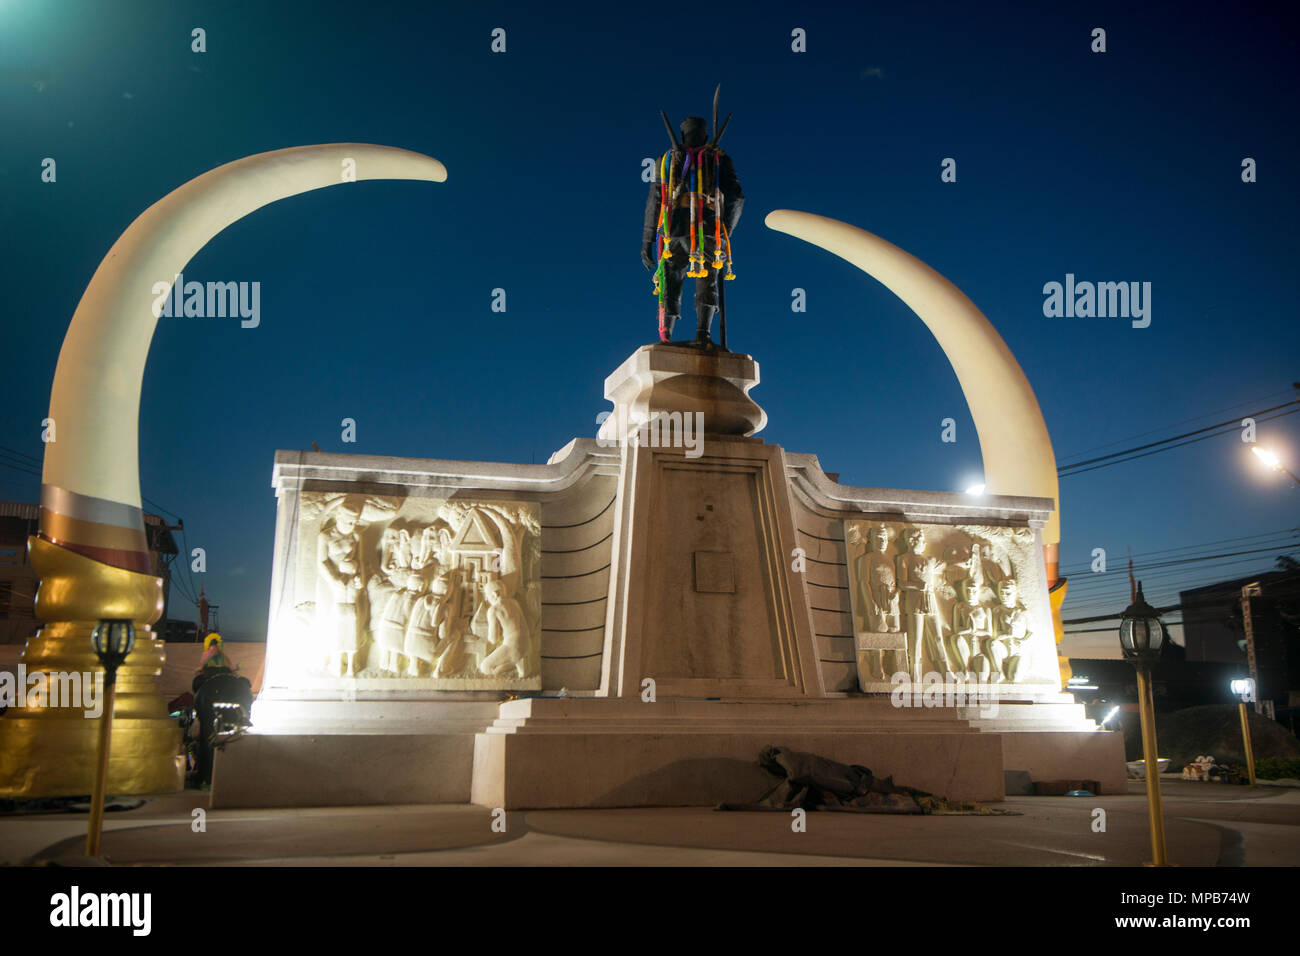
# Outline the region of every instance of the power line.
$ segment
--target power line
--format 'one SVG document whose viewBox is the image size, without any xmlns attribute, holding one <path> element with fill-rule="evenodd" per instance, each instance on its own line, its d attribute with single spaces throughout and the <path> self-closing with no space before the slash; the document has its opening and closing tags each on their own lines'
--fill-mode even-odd
<svg viewBox="0 0 1300 956">
<path fill-rule="evenodd" d="M 0 446 L 0 452 L 26 465 L 34 467 L 38 467 L 42 464 L 41 460 L 15 449 L 10 448 L 6 446 Z"/>
<path fill-rule="evenodd" d="M 1195 570 L 1200 572 L 1189 574 L 1185 568 L 1166 569 L 1149 574 L 1143 574 L 1139 579 L 1147 590 L 1162 591 L 1173 589 L 1181 591 L 1202 587 L 1204 582 L 1214 583 L 1213 578 L 1223 574 L 1238 565 L 1257 565 L 1259 558 L 1244 557 L 1220 562 Z M 1115 594 L 1128 594 L 1129 584 L 1126 577 L 1118 577 L 1109 583 L 1112 589 L 1090 591 L 1080 596 L 1080 604 L 1102 601 Z M 1265 565 L 1260 572 L 1265 573 L 1276 569 L 1271 565 Z M 1241 575 L 1234 569 L 1231 573 Z M 1252 573 L 1247 569 L 1244 574 Z"/>
<path fill-rule="evenodd" d="M 143 501 L 159 511 L 164 512 L 177 520 L 178 522 L 182 520 L 178 514 L 162 506 L 162 505 L 142 494 L 141 497 Z"/>
<path fill-rule="evenodd" d="M 1132 574 L 1139 579 L 1179 573 L 1185 569 L 1194 572 L 1201 569 L 1189 568 L 1189 565 L 1203 565 L 1207 567 L 1263 559 L 1252 555 L 1266 556 L 1271 561 L 1300 547 L 1299 541 L 1273 543 L 1259 548 L 1248 548 L 1237 551 L 1223 552 L 1185 556 L 1174 556 L 1164 561 L 1156 561 L 1134 566 Z M 1118 581 L 1127 581 L 1128 569 L 1113 568 L 1105 573 L 1082 574 L 1070 579 L 1074 583 L 1073 592 L 1078 593 L 1080 589 L 1094 588 Z"/>
<path fill-rule="evenodd" d="M 1143 581 L 1173 576 L 1202 576 L 1206 573 L 1215 573 L 1224 566 L 1266 560 L 1275 565 L 1276 559 L 1295 552 L 1300 543 L 1276 544 L 1263 548 L 1171 559 L 1167 562 L 1155 562 L 1141 566 L 1135 566 L 1132 573 L 1138 579 Z M 1088 598 L 1092 596 L 1093 590 L 1128 584 L 1128 570 L 1113 569 L 1109 572 L 1078 576 L 1070 579 L 1072 583 L 1071 594 L 1080 594 L 1086 590 Z M 1194 563 L 1201 567 L 1188 567 Z"/>
<path fill-rule="evenodd" d="M 1241 402 L 1186 419 L 1181 420 L 1162 427 L 1128 436 L 1114 441 L 1083 449 L 1077 452 L 1068 454 L 1062 457 L 1069 458 L 1110 447 L 1124 442 L 1141 438 L 1175 427 L 1248 405 L 1251 405 L 1283 395 L 1293 394 L 1295 388 L 1279 390 L 1250 400 Z"/>
<path fill-rule="evenodd" d="M 1274 569 L 1267 567 L 1251 570 L 1247 568 L 1228 570 L 1232 565 L 1247 562 L 1251 559 L 1240 559 L 1228 562 L 1213 569 L 1207 569 L 1208 573 L 1193 578 L 1180 580 L 1176 578 L 1170 582 L 1157 580 L 1155 586 L 1146 589 L 1155 595 L 1171 591 L 1179 594 L 1222 583 L 1225 574 L 1231 575 L 1228 580 L 1270 573 Z M 1069 603 L 1069 609 L 1074 613 L 1113 608 L 1130 601 L 1127 585 L 1107 594 L 1097 593 L 1089 594 L 1079 604 Z M 1159 579 L 1162 575 L 1177 574 L 1172 571 L 1165 571 L 1151 577 Z M 1144 576 L 1143 581 L 1144 587 L 1149 579 Z"/>
<path fill-rule="evenodd" d="M 0 446 L 0 464 L 4 464 L 3 455 L 15 459 L 15 469 L 19 470 L 17 466 L 43 468 L 43 460 L 34 456 L 29 455 L 24 452 L 4 446 Z M 179 521 L 180 517 L 177 513 L 163 506 L 159 503 L 142 494 L 142 500 L 154 508 L 171 516 Z M 33 473 L 40 475 L 39 471 Z"/>
<path fill-rule="evenodd" d="M 1267 538 L 1285 535 L 1293 535 L 1300 541 L 1300 527 L 1214 540 L 1200 543 L 1136 553 L 1127 556 L 1131 558 L 1140 558 L 1187 550 L 1195 550 L 1219 545 L 1243 542 L 1261 538 Z M 1062 573 L 1077 573 L 1090 572 L 1092 562 L 1086 562 L 1078 566 L 1062 566 Z"/>
<path fill-rule="evenodd" d="M 1239 421 L 1235 419 L 1154 442 L 1091 459 L 1058 466 L 1058 477 L 1069 477 L 1127 461 L 1135 460 L 1179 447 L 1232 433 L 1240 428 Z M 1292 408 L 1288 411 L 1277 411 L 1300 403 L 1296 401 L 1258 412 L 1253 417 L 1258 421 L 1270 421 L 1296 413 L 1300 409 Z M 1277 414 L 1265 414 L 1276 410 Z"/>
<path fill-rule="evenodd" d="M 0 457 L 0 466 L 6 467 L 19 472 L 37 477 L 41 477 L 40 471 L 33 469 L 24 462 L 15 463 L 8 461 L 3 457 Z"/>
<path fill-rule="evenodd" d="M 1196 567 L 1178 566 L 1134 574 L 1144 585 L 1149 593 L 1155 593 L 1175 590 L 1180 592 L 1212 583 L 1226 575 L 1239 575 L 1251 573 L 1254 567 L 1265 573 L 1275 570 L 1276 559 L 1289 552 L 1284 551 L 1267 555 L 1247 555 L 1210 561 Z M 1105 602 L 1127 600 L 1129 592 L 1129 582 L 1126 575 L 1111 574 L 1105 580 L 1080 582 L 1091 587 L 1071 589 L 1071 607 L 1090 606 Z"/>
<path fill-rule="evenodd" d="M 1059 467 L 1062 469 L 1073 468 L 1131 452 L 1142 450 L 1182 438 L 1230 425 L 1239 428 L 1242 418 L 1235 417 L 1226 421 L 1207 426 L 1178 435 L 1152 442 L 1122 451 L 1081 461 L 1069 462 Z M 1295 405 L 1300 404 L 1300 398 L 1249 414 L 1243 417 L 1251 418 Z M 1164 428 L 1154 430 L 1160 432 Z"/>
<path fill-rule="evenodd" d="M 12 449 L 5 446 L 0 446 L 0 450 L 22 459 L 27 459 L 31 462 L 37 465 L 42 464 L 41 459 L 27 454 L 16 449 Z"/>
<path fill-rule="evenodd" d="M 1164 447 L 1112 461 L 1094 465 L 1088 468 L 1081 468 L 1058 477 L 1069 477 L 1118 464 L 1143 458 L 1176 448 L 1196 443 L 1213 438 L 1235 434 L 1236 426 L 1232 426 L 1222 431 L 1189 439 Z M 1282 412 L 1275 415 L 1259 419 L 1259 421 L 1269 421 L 1296 413 L 1299 409 L 1293 409 L 1292 411 Z"/>
<path fill-rule="evenodd" d="M 1230 594 L 1226 594 L 1221 598 L 1210 599 L 1180 603 L 1156 608 L 1157 613 L 1161 615 L 1178 612 L 1184 612 L 1183 620 L 1168 623 L 1180 624 L 1185 623 L 1185 612 L 1222 607 L 1236 600 Z M 1064 625 L 1093 623 L 1120 619 L 1121 611 L 1110 614 L 1106 614 L 1080 618 L 1073 618 L 1062 621 Z"/>
<path fill-rule="evenodd" d="M 1135 576 L 1140 570 L 1145 575 L 1147 571 L 1173 567 L 1180 567 L 1189 564 L 1225 559 L 1247 555 L 1271 552 L 1280 550 L 1285 551 L 1294 550 L 1300 542 L 1282 544 L 1233 552 L 1225 552 L 1217 554 L 1187 556 L 1135 566 L 1133 570 Z M 1079 586 L 1107 583 L 1110 576 L 1117 572 L 1112 572 L 1094 574 L 1091 578 L 1084 578 L 1079 581 Z M 1125 569 L 1125 581 L 1127 576 L 1127 569 Z"/>
</svg>

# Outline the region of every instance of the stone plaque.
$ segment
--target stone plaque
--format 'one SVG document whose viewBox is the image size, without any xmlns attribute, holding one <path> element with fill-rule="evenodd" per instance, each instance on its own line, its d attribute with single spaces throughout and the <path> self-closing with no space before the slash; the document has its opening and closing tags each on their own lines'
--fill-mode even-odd
<svg viewBox="0 0 1300 956">
<path fill-rule="evenodd" d="M 695 574 L 695 591 L 699 593 L 735 593 L 735 579 L 732 553 L 723 551 L 696 551 L 693 553 Z"/>
</svg>

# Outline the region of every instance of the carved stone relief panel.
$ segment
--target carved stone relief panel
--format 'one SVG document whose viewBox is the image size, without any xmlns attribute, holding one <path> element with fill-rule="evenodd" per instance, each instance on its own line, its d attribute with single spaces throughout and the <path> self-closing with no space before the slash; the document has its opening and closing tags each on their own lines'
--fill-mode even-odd
<svg viewBox="0 0 1300 956">
<path fill-rule="evenodd" d="M 1055 654 L 1041 553 L 1034 531 L 1026 527 L 920 524 L 849 519 L 844 522 L 849 584 L 860 687 L 865 691 L 888 690 L 895 678 L 919 685 L 936 674 L 945 683 L 980 682 L 997 685 L 1052 683 Z"/>
<path fill-rule="evenodd" d="M 462 499 L 448 500 L 302 491 L 297 501 L 295 564 L 273 634 L 276 666 L 293 671 L 286 683 L 302 687 L 345 687 L 376 690 L 429 689 L 540 689 L 540 509 L 536 503 Z"/>
</svg>

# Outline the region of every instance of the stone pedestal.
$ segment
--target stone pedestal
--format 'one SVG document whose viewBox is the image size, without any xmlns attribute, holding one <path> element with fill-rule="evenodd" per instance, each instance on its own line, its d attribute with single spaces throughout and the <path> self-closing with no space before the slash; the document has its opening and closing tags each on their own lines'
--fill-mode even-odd
<svg viewBox="0 0 1300 956">
<path fill-rule="evenodd" d="M 602 441 L 623 441 L 634 431 L 660 418 L 697 416 L 706 432 L 715 435 L 754 435 L 766 425 L 767 415 L 747 393 L 759 382 L 759 366 L 751 356 L 717 350 L 667 344 L 642 346 L 605 379 L 605 397 L 616 405 L 614 411 L 602 424 L 599 435 Z"/>
<path fill-rule="evenodd" d="M 748 356 L 663 345 L 642 347 L 606 380 L 606 393 L 616 410 L 602 427 L 603 441 L 618 441 L 622 452 L 602 692 L 611 697 L 816 697 L 822 694 L 803 588 L 791 561 L 795 546 L 781 449 L 748 436 L 762 427 L 767 417 L 747 393 L 759 381 L 758 365 Z"/>
</svg>

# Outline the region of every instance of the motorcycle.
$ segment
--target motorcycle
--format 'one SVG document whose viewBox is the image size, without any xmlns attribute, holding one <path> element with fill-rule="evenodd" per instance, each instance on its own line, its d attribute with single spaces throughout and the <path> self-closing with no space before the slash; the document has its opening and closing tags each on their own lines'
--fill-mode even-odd
<svg viewBox="0 0 1300 956">
<path fill-rule="evenodd" d="M 226 667 L 206 669 L 195 677 L 193 684 L 194 695 L 191 705 L 181 709 L 178 716 L 184 735 L 189 775 L 194 786 L 202 788 L 211 785 L 214 752 L 241 737 L 252 728 L 251 714 L 252 694 L 250 682 Z"/>
</svg>

